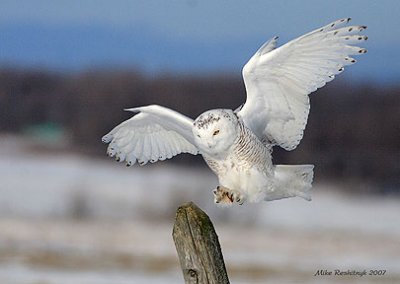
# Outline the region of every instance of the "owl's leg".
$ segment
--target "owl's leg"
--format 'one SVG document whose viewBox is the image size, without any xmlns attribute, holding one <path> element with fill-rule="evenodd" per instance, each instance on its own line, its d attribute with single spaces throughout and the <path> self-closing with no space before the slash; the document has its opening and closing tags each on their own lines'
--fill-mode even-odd
<svg viewBox="0 0 400 284">
<path fill-rule="evenodd" d="M 243 195 L 237 191 L 233 190 L 227 188 L 222 186 L 218 186 L 216 190 L 213 191 L 214 195 L 214 199 L 215 203 L 220 203 L 224 205 L 232 205 L 235 201 L 240 205 L 244 204 L 245 199 Z"/>
</svg>

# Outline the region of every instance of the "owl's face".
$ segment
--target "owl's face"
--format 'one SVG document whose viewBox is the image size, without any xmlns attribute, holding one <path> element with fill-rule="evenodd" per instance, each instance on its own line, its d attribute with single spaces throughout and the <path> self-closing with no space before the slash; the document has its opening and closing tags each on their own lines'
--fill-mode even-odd
<svg viewBox="0 0 400 284">
<path fill-rule="evenodd" d="M 194 122 L 193 132 L 196 144 L 202 152 L 215 156 L 223 155 L 233 144 L 238 134 L 238 120 L 232 110 L 226 109 L 217 109 L 205 112 L 198 117 Z"/>
</svg>

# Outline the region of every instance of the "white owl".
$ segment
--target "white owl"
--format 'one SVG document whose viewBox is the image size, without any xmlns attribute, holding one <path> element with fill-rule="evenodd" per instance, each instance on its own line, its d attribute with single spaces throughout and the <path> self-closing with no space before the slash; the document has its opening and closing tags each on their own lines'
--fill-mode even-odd
<svg viewBox="0 0 400 284">
<path fill-rule="evenodd" d="M 266 201 L 298 196 L 311 201 L 310 191 L 313 178 L 313 165 L 273 165 L 271 155 L 273 146 L 279 146 L 289 151 L 295 149 L 302 138 L 309 111 L 309 94 L 323 86 L 344 70 L 344 66 L 357 62 L 350 56 L 366 53 L 366 49 L 352 45 L 365 40 L 366 36 L 359 34 L 366 26 L 347 26 L 350 18 L 336 21 L 293 40 L 276 49 L 277 36 L 266 42 L 253 56 L 243 68 L 243 76 L 248 97 L 242 108 L 235 111 L 227 109 L 218 109 L 206 111 L 194 120 L 170 109 L 156 105 L 127 109 L 138 114 L 123 122 L 102 138 L 103 142 L 110 143 L 107 152 L 110 157 L 115 156 L 117 161 L 125 161 L 129 167 L 137 161 L 141 165 L 151 162 L 168 159 L 180 153 L 201 154 L 209 166 L 218 177 L 220 185 L 213 191 L 215 203 L 230 205 L 235 203 Z"/>
</svg>

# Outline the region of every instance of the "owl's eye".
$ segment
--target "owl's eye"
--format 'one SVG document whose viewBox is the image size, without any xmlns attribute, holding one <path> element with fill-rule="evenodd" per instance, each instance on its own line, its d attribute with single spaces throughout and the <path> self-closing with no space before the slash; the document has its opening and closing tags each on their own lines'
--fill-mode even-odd
<svg viewBox="0 0 400 284">
<path fill-rule="evenodd" d="M 215 130 L 213 134 L 214 137 L 216 135 L 219 134 L 220 130 Z"/>
</svg>

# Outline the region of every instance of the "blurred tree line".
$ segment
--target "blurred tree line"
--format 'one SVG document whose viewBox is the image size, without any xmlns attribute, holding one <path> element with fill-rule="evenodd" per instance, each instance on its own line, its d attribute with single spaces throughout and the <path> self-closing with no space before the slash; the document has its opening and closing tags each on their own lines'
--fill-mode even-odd
<svg viewBox="0 0 400 284">
<path fill-rule="evenodd" d="M 30 70 L 4 69 L 0 71 L 0 131 L 7 132 L 21 133 L 28 127 L 49 123 L 57 125 L 67 133 L 71 141 L 70 145 L 74 150 L 96 155 L 104 155 L 106 147 L 100 143 L 100 138 L 116 125 L 133 114 L 121 111 L 126 108 L 150 104 L 158 104 L 172 108 L 194 118 L 205 110 L 216 108 L 235 108 L 245 101 L 245 89 L 241 77 L 227 74 L 199 75 L 180 75 L 162 74 L 151 76 L 132 70 L 96 70 L 77 73 L 56 73 L 43 70 Z M 295 151 L 289 152 L 275 148 L 274 163 L 312 163 L 316 165 L 316 174 L 328 178 L 376 184 L 384 191 L 397 191 L 400 187 L 400 87 L 374 87 L 367 82 L 363 85 L 352 85 L 348 82 L 338 79 L 311 95 L 311 108 L 309 120 L 302 143 Z M 198 161 L 201 159 L 185 157 L 186 160 Z"/>
</svg>

